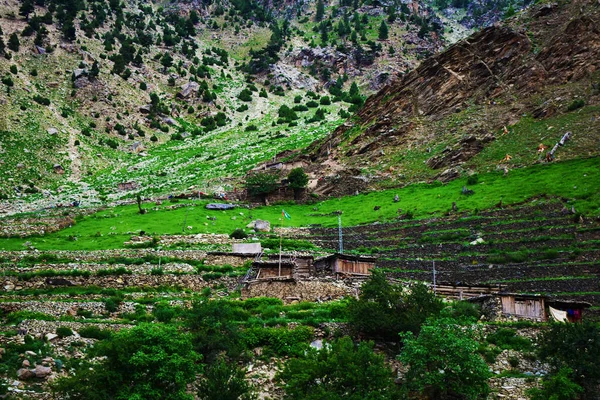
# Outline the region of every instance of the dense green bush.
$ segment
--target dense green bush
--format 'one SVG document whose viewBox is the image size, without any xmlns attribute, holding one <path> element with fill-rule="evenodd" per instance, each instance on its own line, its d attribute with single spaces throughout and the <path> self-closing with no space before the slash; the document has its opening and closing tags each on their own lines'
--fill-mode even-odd
<svg viewBox="0 0 600 400">
<path fill-rule="evenodd" d="M 435 321 L 430 321 L 421 327 L 421 331 L 417 338 L 412 332 L 401 334 L 404 346 L 399 357 L 401 361 L 409 366 L 406 378 L 409 389 L 433 399 L 476 399 L 485 398 L 489 392 L 488 379 L 491 375 L 488 366 L 477 352 L 478 344 L 473 335 L 471 326 L 461 326 L 457 321 L 452 319 L 443 318 Z"/>
<path fill-rule="evenodd" d="M 194 348 L 204 356 L 205 360 L 210 361 L 214 360 L 218 354 L 223 353 L 235 357 L 239 355 L 242 350 L 239 326 L 234 322 L 241 319 L 246 319 L 247 315 L 244 315 L 242 310 L 237 309 L 233 307 L 226 301 L 211 301 L 205 300 L 194 302 L 191 309 L 185 313 L 185 323 L 193 334 L 193 338 Z"/>
<path fill-rule="evenodd" d="M 245 330 L 241 333 L 244 343 L 247 348 L 254 348 L 264 346 L 268 347 L 276 355 L 282 356 L 285 355 L 301 355 L 306 351 L 314 333 L 312 327 L 300 326 L 294 329 L 290 329 L 281 327 L 266 328 L 262 327 L 252 327 Z"/>
<path fill-rule="evenodd" d="M 384 357 L 375 353 L 373 349 L 373 343 L 361 342 L 356 346 L 348 336 L 336 341 L 324 344 L 321 350 L 310 348 L 294 359 L 289 360 L 277 377 L 282 383 L 288 399 L 308 400 L 335 399 L 362 400 L 382 400 L 398 398 L 391 370 L 384 362 Z"/>
<path fill-rule="evenodd" d="M 500 328 L 495 332 L 488 335 L 486 339 L 488 342 L 497 346 L 503 350 L 509 349 L 523 351 L 528 351 L 532 349 L 532 345 L 530 340 L 524 337 L 517 335 L 515 330 L 507 328 Z"/>
<path fill-rule="evenodd" d="M 375 270 L 368 281 L 363 284 L 359 300 L 352 300 L 349 305 L 349 325 L 354 331 L 367 337 L 393 341 L 398 341 L 398 332 L 407 331 L 418 332 L 422 323 L 430 316 L 435 316 L 443 309 L 443 303 L 423 284 L 413 285 L 408 293 L 404 293 L 402 286 L 389 284 L 383 272 Z"/>
<path fill-rule="evenodd" d="M 73 334 L 73 331 L 68 327 L 62 326 L 56 328 L 56 334 L 60 337 L 58 338 L 63 338 L 74 335 Z"/>
<path fill-rule="evenodd" d="M 81 328 L 78 332 L 80 336 L 84 338 L 88 338 L 102 340 L 110 338 L 113 334 L 113 332 L 109 330 L 104 330 L 92 325 L 93 326 L 88 326 Z"/>
<path fill-rule="evenodd" d="M 573 371 L 567 367 L 562 367 L 556 374 L 544 377 L 540 388 L 533 388 L 527 391 L 527 393 L 530 397 L 531 400 L 573 400 L 578 399 L 583 391 L 582 387 L 572 381 L 572 377 Z"/>
<path fill-rule="evenodd" d="M 244 239 L 248 237 L 248 234 L 241 228 L 236 228 L 229 236 L 231 237 L 229 238 L 240 239 Z"/>
<path fill-rule="evenodd" d="M 600 327 L 597 323 L 589 322 L 573 324 L 555 323 L 541 335 L 539 342 L 539 352 L 541 359 L 551 365 L 555 373 L 563 368 L 569 368 L 573 371 L 571 377 L 574 382 L 584 388 L 585 394 L 594 394 L 600 382 L 600 368 L 598 368 L 598 361 L 600 357 Z"/>
<path fill-rule="evenodd" d="M 218 360 L 207 366 L 202 378 L 198 386 L 198 395 L 201 400 L 246 400 L 257 399 L 253 389 L 245 378 L 245 374 L 244 370 L 231 363 L 226 362 L 223 358 L 219 358 Z"/>
<path fill-rule="evenodd" d="M 194 381 L 197 373 L 199 356 L 193 351 L 191 335 L 179 332 L 174 326 L 158 324 L 141 324 L 131 329 L 124 329 L 97 344 L 90 352 L 90 357 L 105 357 L 96 362 L 81 363 L 79 371 L 75 375 L 58 379 L 53 385 L 53 392 L 63 398 L 91 400 L 103 399 L 188 400 L 194 398 L 187 393 L 187 385 Z"/>
</svg>

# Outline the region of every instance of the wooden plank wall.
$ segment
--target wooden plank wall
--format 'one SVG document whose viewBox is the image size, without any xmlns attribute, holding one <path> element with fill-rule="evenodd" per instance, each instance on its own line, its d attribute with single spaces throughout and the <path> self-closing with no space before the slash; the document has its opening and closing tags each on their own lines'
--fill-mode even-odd
<svg viewBox="0 0 600 400">
<path fill-rule="evenodd" d="M 374 264 L 369 262 L 354 261 L 348 260 L 338 260 L 336 267 L 336 272 L 350 274 L 359 274 L 366 275 L 370 274 L 370 270 L 374 267 Z"/>
</svg>

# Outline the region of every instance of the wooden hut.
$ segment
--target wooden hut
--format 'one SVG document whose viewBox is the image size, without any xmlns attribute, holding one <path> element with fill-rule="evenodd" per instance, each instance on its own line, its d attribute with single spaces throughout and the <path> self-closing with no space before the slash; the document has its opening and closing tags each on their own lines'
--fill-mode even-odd
<svg viewBox="0 0 600 400">
<path fill-rule="evenodd" d="M 373 257 L 358 255 L 350 255 L 337 253 L 335 254 L 315 260 L 316 271 L 326 271 L 335 274 L 336 278 L 339 278 L 343 276 L 352 276 L 356 277 L 363 276 L 367 276 L 371 275 L 371 271 L 375 266 L 376 259 Z"/>
<path fill-rule="evenodd" d="M 560 318 L 563 322 L 581 322 L 583 315 L 583 311 L 591 306 L 591 303 L 552 299 L 545 296 L 539 295 L 529 295 L 509 293 L 502 293 L 498 295 L 501 301 L 503 315 L 539 321 L 547 321 L 551 319 L 556 320 Z M 559 317 L 564 315 L 564 319 Z"/>
</svg>

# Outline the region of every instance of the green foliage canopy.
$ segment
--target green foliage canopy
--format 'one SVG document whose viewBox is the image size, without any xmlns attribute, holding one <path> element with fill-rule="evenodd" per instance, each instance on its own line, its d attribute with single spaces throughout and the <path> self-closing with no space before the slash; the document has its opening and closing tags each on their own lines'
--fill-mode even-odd
<svg viewBox="0 0 600 400">
<path fill-rule="evenodd" d="M 54 392 L 71 399 L 93 400 L 108 399 L 187 400 L 192 398 L 186 391 L 187 384 L 193 381 L 198 370 L 199 355 L 193 350 L 191 335 L 178 332 L 176 327 L 165 325 L 141 324 L 131 329 L 120 331 L 111 337 L 98 343 L 89 355 L 105 357 L 100 363 L 85 364 L 74 376 L 59 379 L 53 387 Z"/>
<path fill-rule="evenodd" d="M 415 337 L 411 331 L 400 335 L 404 342 L 404 347 L 399 357 L 403 363 L 409 364 L 409 370 L 406 376 L 408 387 L 418 392 L 427 394 L 429 398 L 436 399 L 454 398 L 473 399 L 485 398 L 489 391 L 488 380 L 490 373 L 487 365 L 477 352 L 478 343 L 473 336 L 470 326 L 460 326 L 455 319 L 442 318 L 423 325 L 419 336 Z"/>
<path fill-rule="evenodd" d="M 356 346 L 348 336 L 324 345 L 320 350 L 312 348 L 299 358 L 289 360 L 277 378 L 284 382 L 284 388 L 288 399 L 317 400 L 327 399 L 368 400 L 382 400 L 395 398 L 395 390 L 391 370 L 384 364 L 384 357 L 373 352 L 373 342 L 361 342 Z"/>
</svg>

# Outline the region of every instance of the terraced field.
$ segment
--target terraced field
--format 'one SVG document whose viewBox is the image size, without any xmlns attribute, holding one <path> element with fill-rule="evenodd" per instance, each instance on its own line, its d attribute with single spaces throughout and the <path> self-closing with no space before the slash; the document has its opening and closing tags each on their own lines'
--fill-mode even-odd
<svg viewBox="0 0 600 400">
<path fill-rule="evenodd" d="M 573 213 L 560 202 L 540 202 L 470 214 L 460 213 L 443 218 L 409 221 L 344 228 L 343 245 L 346 251 L 358 253 L 369 252 L 379 258 L 378 266 L 385 269 L 390 276 L 403 280 L 433 281 L 433 262 L 435 261 L 436 276 L 439 283 L 462 285 L 504 285 L 506 291 L 522 293 L 541 293 L 576 300 L 588 301 L 595 305 L 600 304 L 600 225 L 597 219 L 587 219 Z M 339 242 L 337 229 L 311 229 L 311 240 L 318 246 L 331 249 L 337 248 Z"/>
</svg>

